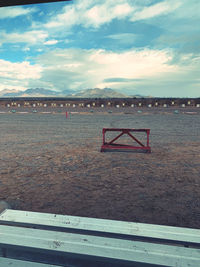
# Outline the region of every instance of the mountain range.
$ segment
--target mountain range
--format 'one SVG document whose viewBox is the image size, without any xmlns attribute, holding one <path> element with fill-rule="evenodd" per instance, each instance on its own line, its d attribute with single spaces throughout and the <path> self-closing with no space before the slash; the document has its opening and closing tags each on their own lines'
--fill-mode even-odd
<svg viewBox="0 0 200 267">
<path fill-rule="evenodd" d="M 33 88 L 23 91 L 16 90 L 12 89 L 12 90 L 7 89 L 0 91 L 0 97 L 67 97 L 88 98 L 124 98 L 129 97 L 126 95 L 118 92 L 114 90 L 109 88 L 99 89 L 100 88 L 87 89 L 80 91 L 67 90 L 61 91 L 60 92 L 52 90 L 41 88 Z"/>
<path fill-rule="evenodd" d="M 1 91 L 0 92 L 0 98 L 24 97 L 58 97 L 89 98 L 126 98 L 130 97 L 139 98 L 146 98 L 151 96 L 143 96 L 138 94 L 136 95 L 129 95 L 123 94 L 117 91 L 110 88 L 106 88 L 102 89 L 98 88 L 87 89 L 80 91 L 76 91 L 69 89 L 64 90 L 58 92 L 58 91 L 41 88 L 29 88 L 31 89 L 27 89 L 24 91 L 12 89 L 5 89 Z"/>
</svg>

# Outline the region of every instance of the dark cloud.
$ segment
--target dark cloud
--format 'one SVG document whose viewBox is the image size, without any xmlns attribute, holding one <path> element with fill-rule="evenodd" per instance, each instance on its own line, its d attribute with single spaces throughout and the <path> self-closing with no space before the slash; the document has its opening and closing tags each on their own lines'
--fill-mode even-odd
<svg viewBox="0 0 200 267">
<path fill-rule="evenodd" d="M 144 81 L 144 79 L 135 79 L 123 78 L 118 77 L 114 78 L 110 78 L 104 79 L 103 83 L 104 82 L 112 83 L 115 82 L 119 83 L 122 82 L 120 83 L 129 82 L 137 82 Z"/>
</svg>

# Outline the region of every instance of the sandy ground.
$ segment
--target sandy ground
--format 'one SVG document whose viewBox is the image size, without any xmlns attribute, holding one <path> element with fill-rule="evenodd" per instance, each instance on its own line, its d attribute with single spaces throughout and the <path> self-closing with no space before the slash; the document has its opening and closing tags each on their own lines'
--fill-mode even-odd
<svg viewBox="0 0 200 267">
<path fill-rule="evenodd" d="M 22 114 L 0 113 L 0 200 L 6 200 L 16 209 L 101 218 L 196 228 L 200 228 L 200 112 L 194 113 L 184 113 L 174 114 L 173 110 L 162 110 L 158 112 L 154 110 L 143 109 L 141 113 L 136 112 L 116 112 L 112 114 L 107 112 L 79 113 L 70 114 L 67 120 L 64 113 L 46 114 Z M 150 143 L 152 150 L 152 154 L 135 152 L 131 153 L 123 152 L 111 152 L 101 153 L 102 127 L 147 128 L 151 128 Z M 145 135 L 139 137 L 145 140 Z"/>
</svg>

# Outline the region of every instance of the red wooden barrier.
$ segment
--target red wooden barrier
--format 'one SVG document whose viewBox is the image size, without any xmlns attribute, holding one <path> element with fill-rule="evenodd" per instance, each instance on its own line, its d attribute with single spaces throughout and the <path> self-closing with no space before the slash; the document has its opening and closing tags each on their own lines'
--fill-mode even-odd
<svg viewBox="0 0 200 267">
<path fill-rule="evenodd" d="M 103 128 L 102 132 L 103 134 L 103 143 L 101 147 L 101 152 L 106 152 L 104 151 L 112 149 L 123 150 L 127 150 L 125 149 L 131 150 L 135 150 L 140 149 L 138 150 L 143 150 L 150 153 L 151 151 L 151 149 L 149 145 L 149 139 L 150 129 L 136 129 L 118 128 Z M 120 137 L 125 134 L 126 134 L 140 146 L 138 146 L 130 145 L 114 143 L 116 140 L 120 138 Z M 146 145 L 145 145 L 134 136 L 133 136 L 132 132 L 145 132 L 147 135 L 147 140 Z M 108 142 L 106 142 L 106 138 L 105 136 L 108 131 L 112 132 L 116 131 L 117 132 L 121 132 L 115 138 Z"/>
</svg>

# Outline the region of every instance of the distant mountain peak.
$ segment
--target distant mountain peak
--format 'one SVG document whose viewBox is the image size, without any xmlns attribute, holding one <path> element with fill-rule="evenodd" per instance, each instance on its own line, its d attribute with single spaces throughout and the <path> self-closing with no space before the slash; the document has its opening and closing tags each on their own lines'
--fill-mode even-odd
<svg viewBox="0 0 200 267">
<path fill-rule="evenodd" d="M 91 88 L 93 89 L 89 89 L 83 90 L 79 92 L 75 95 L 76 97 L 91 98 L 122 98 L 127 97 L 127 96 L 114 90 L 110 88 Z"/>
</svg>

